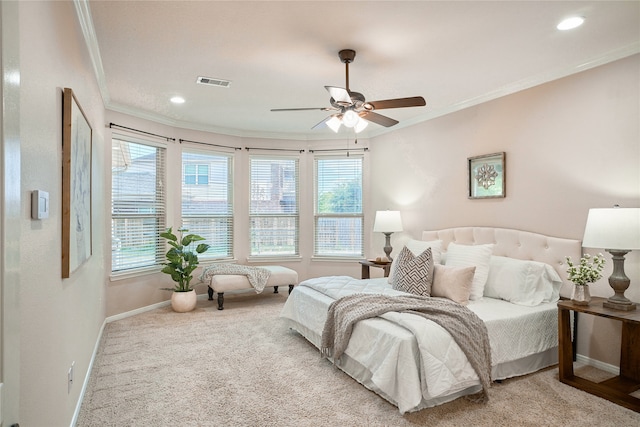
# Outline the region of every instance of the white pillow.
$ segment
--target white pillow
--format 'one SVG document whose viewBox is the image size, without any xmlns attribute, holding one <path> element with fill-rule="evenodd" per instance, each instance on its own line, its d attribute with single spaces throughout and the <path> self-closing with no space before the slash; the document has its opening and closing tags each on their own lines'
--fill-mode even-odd
<svg viewBox="0 0 640 427">
<path fill-rule="evenodd" d="M 423 241 L 410 239 L 405 246 L 412 252 L 414 256 L 417 256 L 424 252 L 427 248 L 431 248 L 432 252 L 432 256 L 433 264 L 441 264 L 442 240 L 428 241 Z M 388 279 L 388 283 L 393 283 L 394 276 L 397 269 L 397 265 L 396 258 L 392 262 Z"/>
<path fill-rule="evenodd" d="M 462 245 L 451 242 L 448 247 L 447 254 L 446 265 L 450 267 L 466 267 L 475 266 L 476 268 L 471 289 L 470 300 L 478 300 L 482 298 L 489 271 L 489 264 L 494 244 L 474 245 Z"/>
<path fill-rule="evenodd" d="M 559 300 L 559 290 L 562 285 L 562 281 L 557 272 L 548 264 L 536 261 L 522 260 L 498 256 L 491 256 L 489 272 L 484 291 L 484 296 L 502 299 L 519 305 L 534 306 L 544 302 L 554 302 Z"/>
</svg>

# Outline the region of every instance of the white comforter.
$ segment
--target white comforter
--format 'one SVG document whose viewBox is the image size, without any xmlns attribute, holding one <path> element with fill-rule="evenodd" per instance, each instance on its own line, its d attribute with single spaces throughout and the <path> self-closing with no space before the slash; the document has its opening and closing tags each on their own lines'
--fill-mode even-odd
<svg viewBox="0 0 640 427">
<path fill-rule="evenodd" d="M 343 369 L 366 386 L 398 406 L 401 413 L 439 404 L 452 400 L 462 395 L 474 393 L 481 390 L 480 381 L 458 345 L 442 327 L 422 317 L 406 313 L 389 312 L 379 317 L 357 322 L 345 353 L 347 357 Z M 555 303 L 531 307 L 522 307 L 503 301 L 485 298 L 468 306 L 487 323 L 492 351 L 492 366 L 513 361 L 557 346 L 557 315 Z M 386 279 L 360 280 L 345 276 L 333 276 L 307 280 L 297 286 L 287 300 L 281 314 L 289 324 L 318 347 L 328 307 L 334 300 L 351 293 L 378 293 L 390 295 L 403 293 L 391 288 Z M 421 335 L 429 338 L 416 340 L 415 335 Z"/>
</svg>

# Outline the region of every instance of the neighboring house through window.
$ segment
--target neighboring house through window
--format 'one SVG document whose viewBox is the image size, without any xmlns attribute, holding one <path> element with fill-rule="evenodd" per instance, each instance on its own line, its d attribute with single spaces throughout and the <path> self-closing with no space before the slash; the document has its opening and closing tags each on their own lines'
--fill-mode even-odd
<svg viewBox="0 0 640 427">
<path fill-rule="evenodd" d="M 165 230 L 165 147 L 115 138 L 112 141 L 112 231 L 112 273 L 123 272 L 159 265 L 162 261 L 165 247 L 159 236 L 160 232 Z"/>
<path fill-rule="evenodd" d="M 197 234 L 205 238 L 204 243 L 211 245 L 207 251 L 199 256 L 200 259 L 227 259 L 233 257 L 233 191 L 232 168 L 232 156 L 228 154 L 186 149 L 182 154 L 183 177 L 182 186 L 182 227 L 189 230 L 189 233 Z"/>
<path fill-rule="evenodd" d="M 257 257 L 282 257 L 299 255 L 299 205 L 298 188 L 299 162 L 298 158 L 250 156 L 250 256 Z"/>
</svg>

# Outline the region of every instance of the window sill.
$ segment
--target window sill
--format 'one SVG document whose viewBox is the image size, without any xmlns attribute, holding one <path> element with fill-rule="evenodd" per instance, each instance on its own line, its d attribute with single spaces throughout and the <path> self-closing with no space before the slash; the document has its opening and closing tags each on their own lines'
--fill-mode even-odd
<svg viewBox="0 0 640 427">
<path fill-rule="evenodd" d="M 257 257 L 247 257 L 247 263 L 268 263 L 289 262 L 302 262 L 302 256 L 273 256 Z"/>
<path fill-rule="evenodd" d="M 153 267 L 140 268 L 138 269 L 112 273 L 109 277 L 109 280 L 112 282 L 138 277 L 154 274 L 161 273 L 161 266 L 151 266 Z"/>
<path fill-rule="evenodd" d="M 337 257 L 323 256 L 315 256 L 311 258 L 311 262 L 340 262 L 351 263 L 361 261 L 366 258 L 362 256 Z"/>
</svg>

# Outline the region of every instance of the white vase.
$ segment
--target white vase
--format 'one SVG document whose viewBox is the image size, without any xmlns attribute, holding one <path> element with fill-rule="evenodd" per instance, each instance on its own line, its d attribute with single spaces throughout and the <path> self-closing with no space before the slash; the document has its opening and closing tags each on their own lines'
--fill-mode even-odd
<svg viewBox="0 0 640 427">
<path fill-rule="evenodd" d="M 574 285 L 573 293 L 571 299 L 575 304 L 580 305 L 589 305 L 591 298 L 589 289 L 589 285 Z"/>
<path fill-rule="evenodd" d="M 192 290 L 187 292 L 173 292 L 171 299 L 171 306 L 174 311 L 182 313 L 191 311 L 195 308 L 197 301 L 197 296 L 195 290 Z"/>
</svg>

